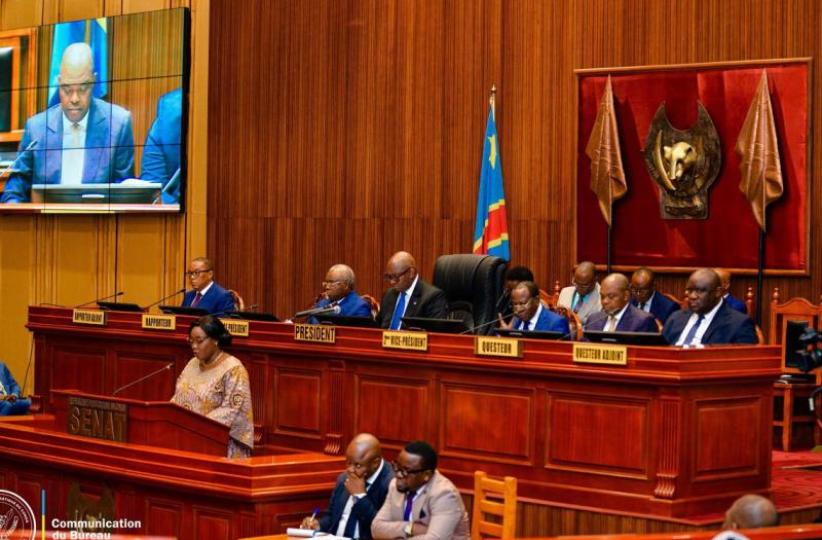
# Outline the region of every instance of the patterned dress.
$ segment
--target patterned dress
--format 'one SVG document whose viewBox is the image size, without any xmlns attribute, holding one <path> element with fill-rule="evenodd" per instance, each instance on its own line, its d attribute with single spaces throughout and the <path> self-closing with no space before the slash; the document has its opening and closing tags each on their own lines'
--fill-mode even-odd
<svg viewBox="0 0 822 540">
<path fill-rule="evenodd" d="M 242 458 L 250 456 L 253 445 L 253 416 L 248 373 L 240 361 L 227 353 L 222 353 L 223 357 L 213 365 L 203 366 L 196 357 L 191 359 L 178 378 L 175 393 L 171 401 L 187 409 L 198 413 L 230 427 L 230 435 L 228 453 L 228 458 Z"/>
</svg>

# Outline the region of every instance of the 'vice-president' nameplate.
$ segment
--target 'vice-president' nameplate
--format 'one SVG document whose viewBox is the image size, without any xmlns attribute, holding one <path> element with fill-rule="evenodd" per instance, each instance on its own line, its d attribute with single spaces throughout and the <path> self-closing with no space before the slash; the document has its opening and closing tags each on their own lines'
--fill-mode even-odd
<svg viewBox="0 0 822 540">
<path fill-rule="evenodd" d="M 396 331 L 387 330 L 383 331 L 382 342 L 383 348 L 400 349 L 418 351 L 428 351 L 428 335 L 424 332 L 418 332 Z"/>
<path fill-rule="evenodd" d="M 507 357 L 518 358 L 522 356 L 522 341 L 513 338 L 486 336 L 477 336 L 475 339 L 475 354 L 481 356 Z"/>
<path fill-rule="evenodd" d="M 156 315 L 142 314 L 142 329 L 151 329 L 171 331 L 176 330 L 176 316 L 172 315 Z"/>
<path fill-rule="evenodd" d="M 246 320 L 241 320 L 221 318 L 220 320 L 228 331 L 232 336 L 247 337 L 249 336 L 249 322 Z"/>
<path fill-rule="evenodd" d="M 301 324 L 294 324 L 294 340 L 298 341 L 335 344 L 336 334 L 336 326 Z"/>
<path fill-rule="evenodd" d="M 73 311 L 72 322 L 76 324 L 95 325 L 102 326 L 106 326 L 106 312 L 101 310 L 96 310 L 74 309 Z"/>
<path fill-rule="evenodd" d="M 573 361 L 580 363 L 602 364 L 613 365 L 627 365 L 627 346 L 580 343 L 573 344 Z"/>
</svg>

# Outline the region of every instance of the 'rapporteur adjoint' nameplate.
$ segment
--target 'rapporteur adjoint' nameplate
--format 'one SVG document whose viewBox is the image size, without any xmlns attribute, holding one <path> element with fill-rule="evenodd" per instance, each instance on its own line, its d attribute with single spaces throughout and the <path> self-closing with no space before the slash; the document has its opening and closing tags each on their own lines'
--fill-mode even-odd
<svg viewBox="0 0 822 540">
<path fill-rule="evenodd" d="M 335 344 L 336 334 L 336 326 L 304 324 L 294 324 L 294 340 L 298 341 Z"/>
<path fill-rule="evenodd" d="M 428 334 L 424 332 L 395 331 L 387 330 L 383 331 L 382 342 L 383 348 L 400 349 L 418 351 L 428 351 Z"/>
<path fill-rule="evenodd" d="M 176 316 L 172 315 L 156 315 L 142 314 L 142 329 L 150 329 L 172 331 L 176 329 Z"/>
<path fill-rule="evenodd" d="M 228 331 L 233 336 L 248 337 L 250 332 L 249 322 L 246 320 L 241 320 L 220 318 L 220 320 Z"/>
<path fill-rule="evenodd" d="M 513 338 L 486 336 L 477 336 L 475 339 L 475 354 L 481 356 L 507 357 L 518 358 L 522 356 L 522 343 L 520 340 Z"/>
<path fill-rule="evenodd" d="M 76 324 L 106 326 L 106 315 L 105 311 L 97 310 L 75 309 L 73 311 L 72 322 Z"/>
<path fill-rule="evenodd" d="M 573 361 L 580 363 L 602 364 L 613 365 L 627 365 L 627 347 L 618 345 L 589 344 L 575 343 L 573 346 Z"/>
</svg>

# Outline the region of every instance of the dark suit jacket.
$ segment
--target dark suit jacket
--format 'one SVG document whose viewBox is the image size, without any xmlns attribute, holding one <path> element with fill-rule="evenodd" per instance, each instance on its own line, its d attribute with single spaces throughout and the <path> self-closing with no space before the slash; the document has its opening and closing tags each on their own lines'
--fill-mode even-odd
<svg viewBox="0 0 822 540">
<path fill-rule="evenodd" d="M 182 89 L 178 88 L 161 96 L 158 101 L 156 116 L 146 137 L 141 166 L 141 178 L 148 181 L 161 182 L 165 186 L 178 170 L 180 166 L 182 115 Z M 175 186 L 170 186 L 167 192 L 162 192 L 162 199 L 165 204 L 179 203 L 180 191 L 179 181 Z"/>
<path fill-rule="evenodd" d="M 650 309 L 650 313 L 657 319 L 664 324 L 671 314 L 681 309 L 681 305 L 673 301 L 660 292 L 656 291 L 652 298 Z M 632 297 L 631 304 L 638 307 L 638 302 Z"/>
<path fill-rule="evenodd" d="M 207 311 L 211 314 L 219 315 L 223 315 L 228 312 L 236 310 L 233 298 L 230 293 L 216 282 L 212 282 L 211 286 L 196 307 Z M 196 295 L 196 290 L 190 290 L 185 295 L 181 305 L 184 307 L 190 307 Z"/>
<path fill-rule="evenodd" d="M 448 313 L 448 304 L 444 291 L 419 279 L 408 303 L 404 316 L 411 317 L 446 318 Z M 382 299 L 377 321 L 382 328 L 389 328 L 398 296 L 398 291 L 392 287 L 387 290 Z"/>
<path fill-rule="evenodd" d="M 355 520 L 359 525 L 359 539 L 371 540 L 371 523 L 384 502 L 388 491 L 388 487 L 394 475 L 391 465 L 384 459 L 383 467 L 374 483 L 366 492 L 366 496 L 354 503 L 347 527 Z M 342 473 L 338 478 L 337 483 L 331 497 L 328 511 L 319 518 L 320 530 L 332 534 L 336 533 L 344 509 L 350 495 L 344 485 L 346 473 Z"/>
<path fill-rule="evenodd" d="M 537 327 L 529 329 L 529 331 L 550 331 L 561 332 L 566 335 L 570 332 L 567 319 L 551 311 L 543 306 L 542 310 L 535 326 Z M 517 329 L 520 327 L 521 321 L 518 317 L 515 316 L 512 321 L 512 328 Z"/>
<path fill-rule="evenodd" d="M 616 327 L 616 331 L 623 332 L 658 332 L 655 317 L 629 304 Z M 600 311 L 589 316 L 584 328 L 586 330 L 602 331 L 606 327 L 608 316 L 604 311 Z"/>
<path fill-rule="evenodd" d="M 724 302 L 731 308 L 744 314 L 747 314 L 747 308 L 746 304 L 729 293 L 727 297 L 723 298 Z"/>
<path fill-rule="evenodd" d="M 702 344 L 756 344 L 757 340 L 754 323 L 749 317 L 734 310 L 723 301 L 714 318 L 702 338 Z M 670 344 L 676 344 L 692 313 L 690 310 L 679 310 L 670 316 L 663 329 L 663 335 Z"/>
</svg>

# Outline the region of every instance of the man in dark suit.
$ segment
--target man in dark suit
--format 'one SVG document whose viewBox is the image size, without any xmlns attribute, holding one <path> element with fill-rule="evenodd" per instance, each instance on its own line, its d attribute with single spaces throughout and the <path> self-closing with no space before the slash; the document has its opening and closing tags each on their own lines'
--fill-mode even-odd
<svg viewBox="0 0 822 540">
<path fill-rule="evenodd" d="M 223 315 L 228 312 L 236 310 L 234 300 L 230 292 L 223 288 L 213 280 L 213 266 L 211 261 L 203 256 L 193 259 L 186 274 L 193 290 L 187 291 L 183 299 L 182 306 L 203 309 L 214 315 Z"/>
<path fill-rule="evenodd" d="M 565 318 L 551 311 L 540 303 L 538 285 L 531 281 L 523 281 L 514 288 L 511 294 L 511 300 L 514 316 L 510 322 L 506 323 L 501 315 L 499 317 L 500 328 L 528 331 L 550 331 L 561 332 L 565 335 L 569 334 L 569 324 Z"/>
<path fill-rule="evenodd" d="M 645 267 L 641 267 L 634 272 L 631 279 L 631 293 L 632 295 L 631 304 L 643 311 L 651 314 L 663 324 L 671 314 L 680 309 L 681 306 L 664 295 L 655 290 L 655 276 L 653 271 Z"/>
<path fill-rule="evenodd" d="M 394 476 L 392 467 L 383 460 L 379 441 L 372 435 L 365 433 L 356 436 L 349 444 L 346 453 L 346 471 L 339 476 L 334 490 L 332 494 L 328 511 L 318 518 L 306 517 L 301 524 L 301 528 L 319 530 L 336 536 L 357 539 L 371 539 L 371 525 L 375 516 L 384 503 L 390 483 Z"/>
<path fill-rule="evenodd" d="M 734 297 L 730 292 L 732 275 L 728 270 L 721 268 L 716 268 L 713 270 L 718 274 L 720 281 L 720 287 L 722 291 L 722 297 L 724 302 L 731 308 L 744 314 L 747 314 L 747 307 L 744 302 Z"/>
<path fill-rule="evenodd" d="M 673 345 L 746 344 L 756 344 L 757 340 L 754 324 L 750 318 L 729 307 L 722 299 L 722 291 L 718 274 L 713 269 L 703 268 L 692 273 L 686 285 L 686 297 L 690 308 L 678 311 L 671 315 L 664 326 L 663 333 L 667 341 Z"/>
<path fill-rule="evenodd" d="M 406 252 L 401 251 L 394 254 L 387 263 L 384 278 L 391 286 L 384 295 L 381 304 L 381 309 L 377 316 L 377 321 L 382 328 L 397 330 L 401 328 L 401 317 L 447 318 L 448 303 L 444 292 L 438 288 L 425 282 L 419 278 L 415 260 L 412 255 Z"/>
<path fill-rule="evenodd" d="M 659 332 L 654 316 L 635 307 L 630 302 L 631 294 L 628 279 L 622 274 L 614 273 L 607 276 L 600 284 L 600 298 L 602 306 L 602 310 L 589 316 L 584 326 L 584 330 L 631 332 Z"/>
</svg>

